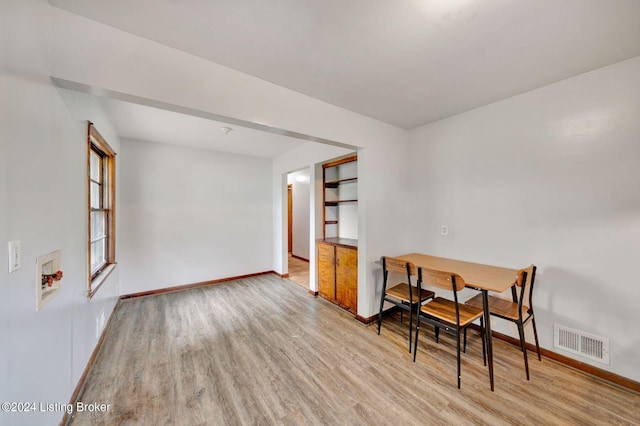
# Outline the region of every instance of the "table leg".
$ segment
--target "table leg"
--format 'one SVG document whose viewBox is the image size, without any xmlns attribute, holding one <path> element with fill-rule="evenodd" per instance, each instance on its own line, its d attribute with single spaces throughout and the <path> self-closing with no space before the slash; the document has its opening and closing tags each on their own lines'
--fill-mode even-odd
<svg viewBox="0 0 640 426">
<path fill-rule="evenodd" d="M 489 369 L 491 391 L 494 391 L 494 376 L 493 365 L 492 342 L 492 336 L 491 329 L 490 314 L 488 302 L 488 290 L 482 290 L 483 307 L 484 315 L 486 345 L 487 357 Z"/>
</svg>

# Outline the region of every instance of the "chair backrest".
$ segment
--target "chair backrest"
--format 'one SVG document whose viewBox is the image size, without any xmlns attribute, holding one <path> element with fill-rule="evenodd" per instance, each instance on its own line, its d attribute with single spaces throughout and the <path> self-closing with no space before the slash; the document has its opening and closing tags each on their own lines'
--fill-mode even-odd
<svg viewBox="0 0 640 426">
<path fill-rule="evenodd" d="M 416 275 L 416 268 L 414 264 L 410 262 L 390 257 L 382 256 L 381 261 L 384 271 L 389 271 L 402 273 L 410 275 Z"/>
<path fill-rule="evenodd" d="M 430 285 L 445 289 L 454 291 L 456 292 L 462 290 L 465 286 L 465 281 L 460 275 L 453 273 L 433 270 L 420 267 L 418 270 L 418 282 L 420 283 L 424 282 Z"/>
<path fill-rule="evenodd" d="M 532 264 L 527 267 L 519 270 L 516 276 L 516 281 L 512 291 L 514 299 L 514 302 L 518 302 L 518 308 L 521 318 L 522 316 L 522 310 L 525 294 L 528 288 L 529 305 L 532 305 L 532 297 L 537 267 Z M 515 285 L 516 286 L 521 287 L 520 296 L 516 299 Z M 531 312 L 533 306 L 529 306 L 529 311 Z"/>
<path fill-rule="evenodd" d="M 532 283 L 533 283 L 536 267 L 536 266 L 532 264 L 527 267 L 522 269 L 517 272 L 515 284 L 520 287 L 526 284 L 527 279 Z"/>
</svg>

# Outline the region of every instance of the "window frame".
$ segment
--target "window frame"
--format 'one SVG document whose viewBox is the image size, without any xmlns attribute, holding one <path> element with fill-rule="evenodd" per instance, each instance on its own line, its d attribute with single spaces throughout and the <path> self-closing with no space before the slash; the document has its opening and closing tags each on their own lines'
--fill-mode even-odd
<svg viewBox="0 0 640 426">
<path fill-rule="evenodd" d="M 90 300 L 115 267 L 116 241 L 115 225 L 116 213 L 115 182 L 115 152 L 89 120 L 87 136 L 87 295 Z M 92 272 L 92 212 L 105 212 L 104 237 L 106 247 L 104 261 L 96 270 Z M 100 170 L 101 182 L 96 182 L 91 175 L 91 161 L 92 153 L 97 154 L 101 160 Z M 100 194 L 100 208 L 93 208 L 91 202 L 91 187 L 94 182 L 101 185 Z"/>
</svg>

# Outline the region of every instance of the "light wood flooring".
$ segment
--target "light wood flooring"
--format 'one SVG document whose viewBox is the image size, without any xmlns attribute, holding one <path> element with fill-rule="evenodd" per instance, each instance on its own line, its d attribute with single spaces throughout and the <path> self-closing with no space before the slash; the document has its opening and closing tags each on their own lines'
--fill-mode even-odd
<svg viewBox="0 0 640 426">
<path fill-rule="evenodd" d="M 494 343 L 496 391 L 490 392 L 487 369 L 482 364 L 481 343 L 476 333 L 470 332 L 467 353 L 462 356 L 462 389 L 457 389 L 454 339 L 443 331 L 439 345 L 434 342 L 432 328 L 421 334 L 416 364 L 407 350 L 408 324 L 393 316 L 385 320 L 380 337 L 374 325 L 366 326 L 341 309 L 323 299 L 311 297 L 304 288 L 272 274 L 182 291 L 121 301 L 81 398 L 84 403 L 109 403 L 112 409 L 104 413 L 77 412 L 72 425 L 234 425 L 239 424 L 330 425 L 479 425 L 589 425 L 640 424 L 640 396 L 543 358 L 542 362 L 530 356 L 531 381 L 526 380 L 520 351 L 500 340 Z"/>
<path fill-rule="evenodd" d="M 309 262 L 297 258 L 289 254 L 288 257 L 288 267 L 289 279 L 297 284 L 301 285 L 308 290 L 309 288 Z"/>
</svg>

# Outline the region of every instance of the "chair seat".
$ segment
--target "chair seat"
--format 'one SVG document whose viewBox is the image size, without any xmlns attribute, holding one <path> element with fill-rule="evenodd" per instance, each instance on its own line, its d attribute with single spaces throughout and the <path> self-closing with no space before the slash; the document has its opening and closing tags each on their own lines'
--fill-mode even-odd
<svg viewBox="0 0 640 426">
<path fill-rule="evenodd" d="M 510 300 L 489 295 L 488 298 L 490 313 L 494 315 L 499 316 L 512 321 L 519 321 L 518 304 Z M 465 302 L 466 305 L 477 308 L 482 309 L 483 306 L 482 295 L 478 294 Z M 527 312 L 529 308 L 523 305 L 523 312 Z"/>
<path fill-rule="evenodd" d="M 387 289 L 386 294 L 388 296 L 392 296 L 406 302 L 410 302 L 410 292 L 409 285 L 405 283 L 401 283 L 389 289 Z M 418 289 L 415 287 L 413 287 L 412 292 L 413 299 L 410 303 L 419 303 L 419 301 L 434 297 L 435 293 L 432 291 L 422 289 L 421 294 L 421 299 L 418 298 Z"/>
<path fill-rule="evenodd" d="M 421 311 L 426 314 L 452 324 L 456 325 L 456 303 L 453 301 L 439 297 L 438 297 L 421 307 Z M 475 307 L 459 304 L 460 327 L 464 327 L 475 320 L 479 318 L 483 315 L 483 310 Z"/>
</svg>

